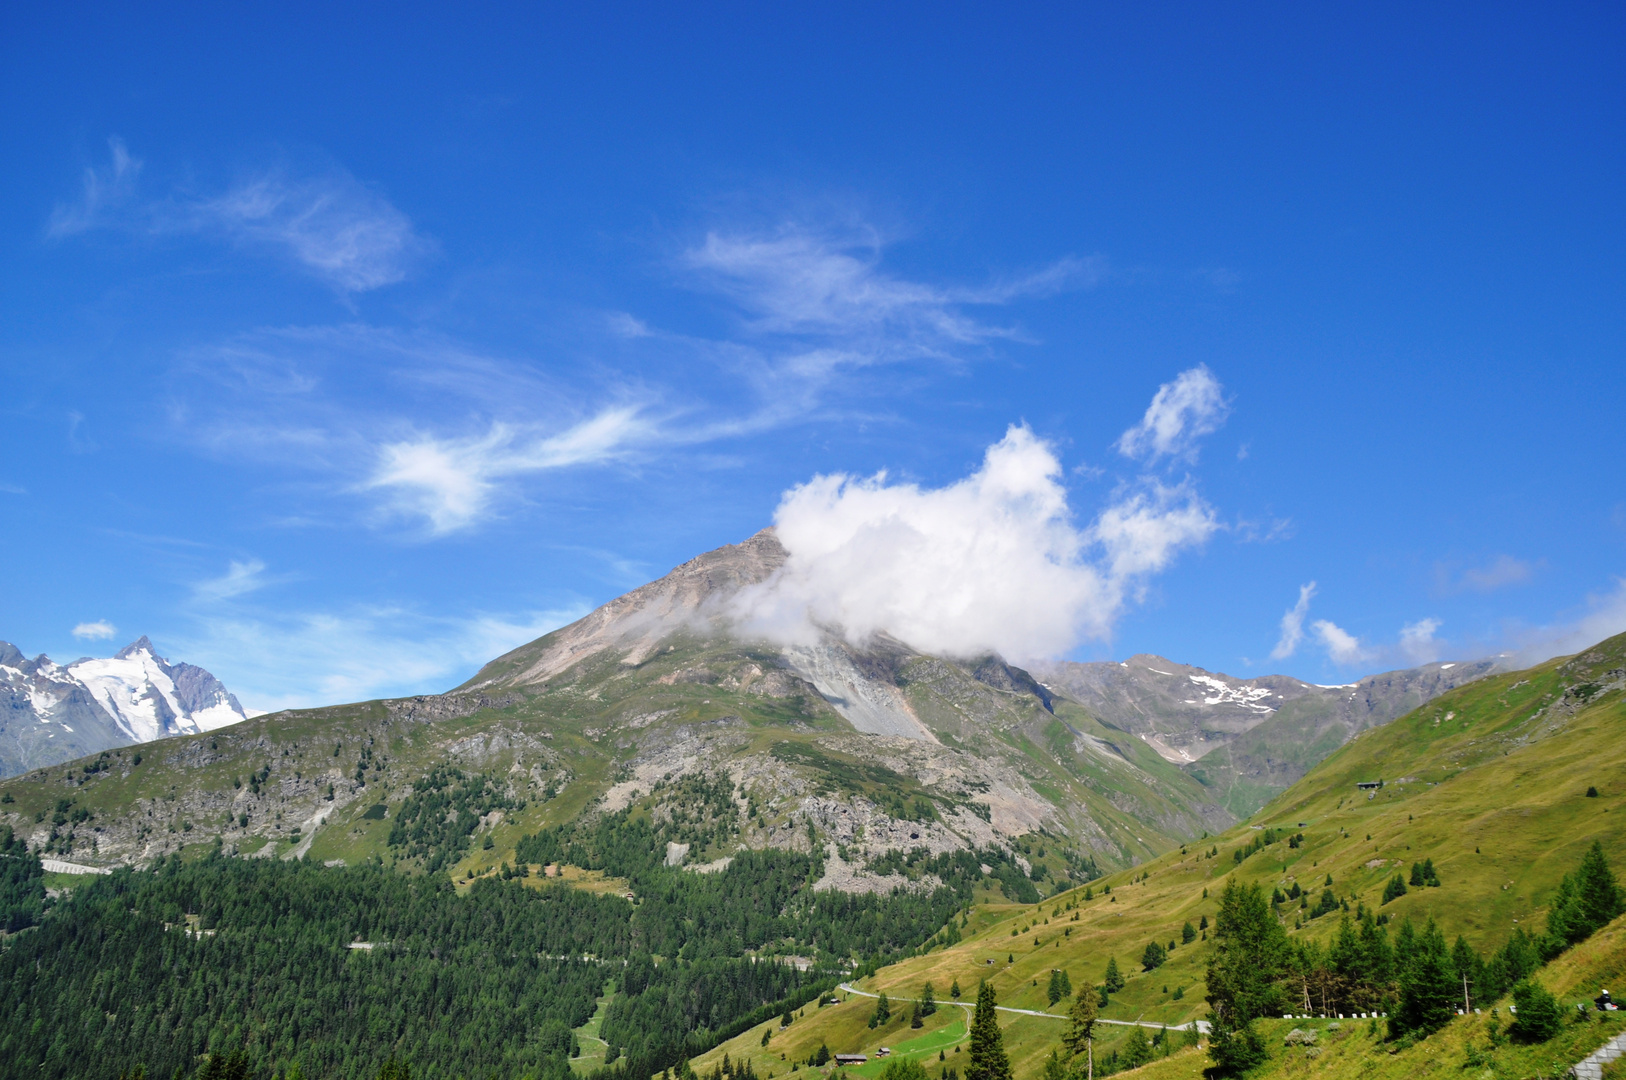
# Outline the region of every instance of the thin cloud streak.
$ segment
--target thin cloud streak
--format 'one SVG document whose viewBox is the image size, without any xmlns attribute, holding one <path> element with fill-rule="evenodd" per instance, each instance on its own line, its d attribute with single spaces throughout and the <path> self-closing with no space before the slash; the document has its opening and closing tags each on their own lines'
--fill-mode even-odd
<svg viewBox="0 0 1626 1080">
<path fill-rule="evenodd" d="M 422 523 L 431 537 L 475 528 L 515 501 L 529 479 L 560 470 L 635 464 L 655 453 L 753 436 L 792 425 L 854 413 L 854 403 L 883 390 L 853 384 L 853 373 L 907 359 L 954 363 L 959 349 L 1015 335 L 1012 329 L 985 325 L 962 310 L 1094 283 L 1099 271 L 1088 260 L 1063 260 L 1034 274 L 973 288 L 945 288 L 904 280 L 881 271 L 879 241 L 847 242 L 805 230 L 786 230 L 768 237 L 714 233 L 679 261 L 701 286 L 724 295 L 742 316 L 740 340 L 713 340 L 665 334 L 626 312 L 609 315 L 603 333 L 625 345 L 679 355 L 733 374 L 733 400 L 694 400 L 676 386 L 614 385 L 613 373 L 588 386 L 564 386 L 523 360 L 487 356 L 447 338 L 354 325 L 261 330 L 191 354 L 185 360 L 190 379 L 171 408 L 175 428 L 222 454 L 293 464 L 337 477 L 334 491 L 364 496 L 378 512 L 374 519 Z M 209 212 L 240 222 L 280 221 L 286 196 L 262 185 L 224 200 Z M 377 381 L 369 394 L 341 401 L 333 387 L 361 383 L 356 374 L 370 370 Z M 1151 504 L 1178 497 L 1176 490 L 1147 487 L 1138 496 Z"/>
<path fill-rule="evenodd" d="M 193 599 L 206 604 L 230 599 L 256 591 L 264 587 L 268 582 L 264 575 L 266 564 L 257 558 L 242 561 L 230 560 L 226 574 L 219 577 L 196 583 L 193 587 Z"/>
<path fill-rule="evenodd" d="M 427 519 L 434 533 L 443 534 L 466 527 L 487 512 L 497 482 L 520 475 L 611 461 L 656 438 L 659 430 L 634 406 L 610 408 L 559 433 L 544 436 L 495 422 L 482 437 L 459 439 L 424 437 L 382 446 L 378 468 L 363 486 L 386 491 L 394 511 Z"/>
<path fill-rule="evenodd" d="M 1280 636 L 1270 655 L 1273 660 L 1283 660 L 1295 654 L 1304 637 L 1304 621 L 1308 613 L 1310 602 L 1317 590 L 1316 582 L 1312 581 L 1300 587 L 1298 599 L 1294 607 L 1283 614 L 1280 625 Z"/>
<path fill-rule="evenodd" d="M 344 293 L 366 292 L 402 281 L 435 247 L 416 231 L 410 219 L 381 194 L 342 168 L 331 167 L 311 176 L 294 176 L 282 167 L 263 170 L 218 195 L 205 197 L 176 193 L 162 199 L 138 199 L 137 182 L 142 166 L 117 137 L 109 140 L 110 162 L 106 169 L 86 168 L 79 201 L 56 206 L 45 229 L 48 238 L 63 239 L 101 229 L 118 229 L 150 236 L 195 235 L 219 239 L 242 247 L 282 252 L 305 271 Z"/>
</svg>

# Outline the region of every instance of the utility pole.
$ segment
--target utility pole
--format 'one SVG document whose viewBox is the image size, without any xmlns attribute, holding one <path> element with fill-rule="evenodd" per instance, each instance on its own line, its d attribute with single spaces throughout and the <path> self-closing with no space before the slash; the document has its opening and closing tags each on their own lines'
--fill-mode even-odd
<svg viewBox="0 0 1626 1080">
<path fill-rule="evenodd" d="M 1468 982 L 1465 971 L 1462 975 L 1464 994 L 1464 1016 L 1471 1014 L 1471 1007 L 1468 989 Z"/>
</svg>

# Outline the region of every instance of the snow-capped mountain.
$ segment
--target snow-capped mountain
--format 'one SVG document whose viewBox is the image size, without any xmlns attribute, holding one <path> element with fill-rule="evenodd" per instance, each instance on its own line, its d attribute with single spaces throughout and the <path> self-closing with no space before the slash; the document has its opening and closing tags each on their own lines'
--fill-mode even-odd
<svg viewBox="0 0 1626 1080">
<path fill-rule="evenodd" d="M 0 777 L 117 746 L 149 741 L 173 735 L 196 734 L 247 719 L 248 713 L 219 680 L 201 667 L 162 659 L 145 635 L 108 659 L 84 658 L 62 666 L 43 655 L 29 659 L 10 643 L 0 642 Z"/>
</svg>

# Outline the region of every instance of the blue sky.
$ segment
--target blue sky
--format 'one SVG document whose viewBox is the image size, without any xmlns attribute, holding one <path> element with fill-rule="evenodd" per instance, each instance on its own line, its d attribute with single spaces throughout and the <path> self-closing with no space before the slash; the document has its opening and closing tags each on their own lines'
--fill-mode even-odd
<svg viewBox="0 0 1626 1080">
<path fill-rule="evenodd" d="M 8 164 L 0 183 L 0 500 L 7 557 L 0 572 L 0 637 L 65 661 L 150 634 L 164 653 L 208 666 L 257 708 L 448 688 L 499 652 L 710 549 L 807 507 L 815 476 L 887 477 L 826 491 L 828 515 L 871 513 L 968 536 L 1025 520 L 1048 539 L 1011 559 L 1038 576 L 1006 579 L 1003 564 L 950 573 L 992 591 L 1031 587 L 1037 637 L 1010 605 L 988 607 L 997 643 L 1094 659 L 1148 651 L 1243 676 L 1276 670 L 1326 683 L 1420 659 L 1560 651 L 1626 627 L 1626 298 L 1623 14 L 1617 5 L 1055 7 L 818 5 L 434 8 L 314 5 L 243 10 L 9 6 L 0 17 L 0 114 Z M 1054 506 L 1027 520 L 983 491 L 999 445 Z M 920 597 L 899 594 L 897 618 L 932 620 Z M 807 538 L 835 518 L 802 515 Z"/>
</svg>

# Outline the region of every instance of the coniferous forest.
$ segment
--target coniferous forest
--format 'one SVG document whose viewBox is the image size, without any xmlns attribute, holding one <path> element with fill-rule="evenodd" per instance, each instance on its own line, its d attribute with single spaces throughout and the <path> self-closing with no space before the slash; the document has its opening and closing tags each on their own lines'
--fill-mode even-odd
<svg viewBox="0 0 1626 1080">
<path fill-rule="evenodd" d="M 13 932 L 0 952 L 0 1075 L 51 1080 L 144 1070 L 149 1077 L 201 1075 L 216 1060 L 247 1061 L 251 1076 L 370 1077 L 392 1059 L 408 1064 L 422 1076 L 564 1077 L 576 1046 L 570 1029 L 584 1025 L 607 990 L 615 994 L 601 1028 L 616 1074 L 646 1075 L 677 1064 L 763 1017 L 810 1000 L 858 961 L 874 966 L 954 929 L 954 919 L 982 875 L 974 856 L 933 866 L 947 881 L 940 888 L 878 896 L 814 891 L 823 856 L 774 851 L 741 854 L 722 873 L 697 874 L 663 866 L 649 854 L 660 849 L 646 824 L 610 814 L 588 828 L 548 831 L 521 842 L 519 859 L 541 863 L 566 858 L 629 878 L 637 902 L 522 879 L 482 878 L 460 893 L 444 874 L 409 875 L 376 863 L 352 868 L 210 856 L 88 879 L 59 901 L 46 901 L 39 858 L 8 835 L 0 835 L 0 917 Z M 778 951 L 816 957 L 800 966 L 759 955 Z"/>
</svg>

